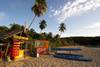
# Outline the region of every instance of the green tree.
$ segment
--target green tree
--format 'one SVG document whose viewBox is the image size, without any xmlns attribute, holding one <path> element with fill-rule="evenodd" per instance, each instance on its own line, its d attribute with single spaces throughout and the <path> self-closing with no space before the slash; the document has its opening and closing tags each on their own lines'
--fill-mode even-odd
<svg viewBox="0 0 100 67">
<path fill-rule="evenodd" d="M 35 31 L 32 27 L 28 32 L 28 35 L 33 38 L 34 37 Z"/>
<path fill-rule="evenodd" d="M 51 41 L 53 35 L 52 32 L 49 32 L 47 38 L 47 40 Z"/>
<path fill-rule="evenodd" d="M 43 33 L 46 38 L 47 36 L 49 35 L 45 32 Z"/>
<path fill-rule="evenodd" d="M 44 34 L 42 33 L 40 34 L 41 40 L 45 40 L 46 38 Z"/>
<path fill-rule="evenodd" d="M 0 26 L 0 33 L 9 32 L 9 28 L 5 26 Z"/>
<path fill-rule="evenodd" d="M 40 32 L 40 34 L 42 30 L 46 28 L 47 25 L 45 20 L 43 20 L 38 24 L 40 24 L 39 28 L 41 29 Z"/>
<path fill-rule="evenodd" d="M 44 11 L 46 14 L 46 8 L 48 8 L 46 0 L 35 0 L 35 4 L 36 5 L 32 6 L 31 10 L 35 13 L 35 16 L 27 30 L 28 31 L 33 22 L 37 15 L 39 18 L 41 14 L 43 17 Z"/>
<path fill-rule="evenodd" d="M 24 26 L 22 24 L 21 29 L 22 30 L 24 30 Z"/>
<path fill-rule="evenodd" d="M 21 30 L 21 26 L 17 24 L 13 23 L 15 24 L 9 24 L 11 25 L 10 30 L 13 31 L 20 31 Z"/>
<path fill-rule="evenodd" d="M 62 35 L 62 31 L 63 33 L 65 29 L 66 31 L 66 25 L 63 23 L 61 23 L 59 29 L 59 31 L 61 31 L 60 37 Z"/>
<path fill-rule="evenodd" d="M 58 42 L 60 38 L 60 35 L 58 33 L 55 37 L 54 35 L 54 40 Z"/>
</svg>

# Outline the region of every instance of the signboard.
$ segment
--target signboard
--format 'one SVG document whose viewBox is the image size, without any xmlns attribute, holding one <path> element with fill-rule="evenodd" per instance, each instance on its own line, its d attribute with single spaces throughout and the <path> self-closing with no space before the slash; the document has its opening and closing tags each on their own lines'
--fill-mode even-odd
<svg viewBox="0 0 100 67">
<path fill-rule="evenodd" d="M 13 42 L 13 44 L 24 44 L 24 42 Z"/>
<path fill-rule="evenodd" d="M 19 36 L 14 35 L 13 38 L 21 39 L 28 40 L 30 38 Z"/>
<path fill-rule="evenodd" d="M 13 42 L 13 44 L 20 44 L 20 42 Z"/>
<path fill-rule="evenodd" d="M 47 54 L 48 43 L 50 43 L 48 41 L 36 40 L 35 39 L 35 43 L 36 53 L 43 54 Z"/>
<path fill-rule="evenodd" d="M 37 48 L 37 49 L 36 53 L 43 54 L 47 54 L 47 48 Z"/>
<path fill-rule="evenodd" d="M 19 45 L 13 45 L 12 56 L 13 57 L 20 55 L 19 54 Z"/>
<path fill-rule="evenodd" d="M 35 48 L 41 47 L 44 48 L 48 48 L 48 41 L 47 41 L 35 40 Z"/>
</svg>

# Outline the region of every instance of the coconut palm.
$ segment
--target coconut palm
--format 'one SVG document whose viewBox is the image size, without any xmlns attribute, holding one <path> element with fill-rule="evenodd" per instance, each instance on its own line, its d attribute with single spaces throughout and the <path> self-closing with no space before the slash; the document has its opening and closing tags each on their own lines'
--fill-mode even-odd
<svg viewBox="0 0 100 67">
<path fill-rule="evenodd" d="M 61 23 L 59 29 L 59 31 L 61 31 L 60 37 L 62 35 L 62 31 L 63 33 L 65 29 L 66 31 L 66 25 L 63 23 Z"/>
<path fill-rule="evenodd" d="M 35 0 L 35 4 L 36 5 L 32 6 L 31 10 L 35 13 L 35 16 L 27 30 L 28 31 L 33 22 L 37 15 L 39 18 L 41 14 L 43 17 L 44 11 L 46 14 L 46 8 L 48 8 L 46 0 Z"/>
<path fill-rule="evenodd" d="M 58 33 L 55 37 L 54 35 L 54 40 L 58 42 L 59 41 L 60 35 Z"/>
<path fill-rule="evenodd" d="M 49 32 L 47 38 L 52 39 L 52 35 L 53 36 L 52 32 Z"/>
<path fill-rule="evenodd" d="M 45 28 L 47 25 L 45 20 L 42 20 L 39 24 L 41 25 L 39 26 L 41 30 L 40 29 L 40 34 L 42 30 L 45 29 Z"/>
</svg>

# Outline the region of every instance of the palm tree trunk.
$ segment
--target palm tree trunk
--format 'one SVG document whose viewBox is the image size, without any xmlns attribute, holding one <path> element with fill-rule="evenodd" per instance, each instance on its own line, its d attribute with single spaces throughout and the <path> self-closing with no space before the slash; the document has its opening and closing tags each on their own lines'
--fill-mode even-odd
<svg viewBox="0 0 100 67">
<path fill-rule="evenodd" d="M 27 33 L 29 29 L 36 17 L 36 14 L 35 16 L 31 23 L 26 32 Z"/>
<path fill-rule="evenodd" d="M 62 33 L 61 31 L 60 37 L 61 37 Z"/>
</svg>

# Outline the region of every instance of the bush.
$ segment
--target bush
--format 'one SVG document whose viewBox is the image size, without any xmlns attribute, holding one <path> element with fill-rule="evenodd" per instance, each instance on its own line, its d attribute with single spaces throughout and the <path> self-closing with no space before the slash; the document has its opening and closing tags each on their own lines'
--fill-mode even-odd
<svg viewBox="0 0 100 67">
<path fill-rule="evenodd" d="M 51 42 L 49 43 L 51 47 L 52 48 L 57 47 L 56 44 L 55 44 Z"/>
<path fill-rule="evenodd" d="M 67 44 L 68 43 L 64 40 L 63 40 L 60 42 L 64 45 L 62 46 L 66 46 Z"/>
</svg>

